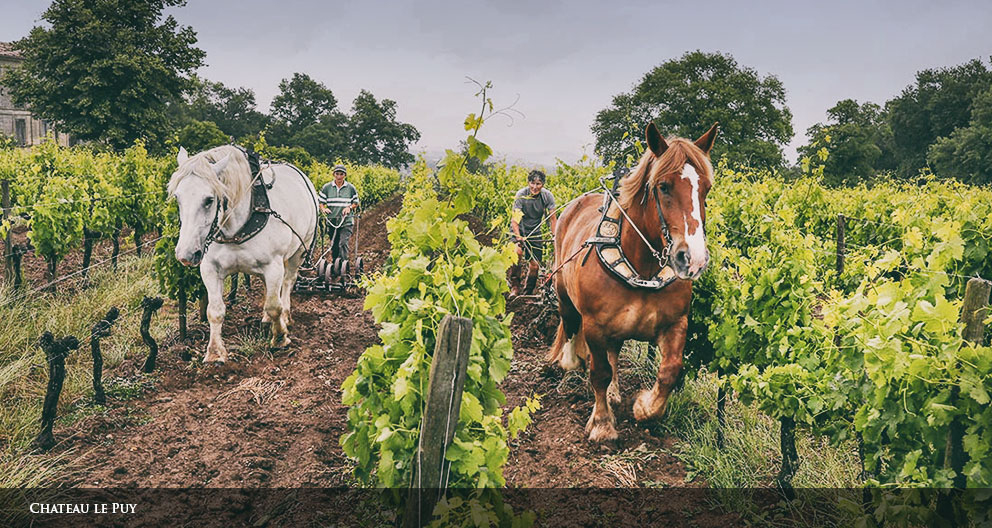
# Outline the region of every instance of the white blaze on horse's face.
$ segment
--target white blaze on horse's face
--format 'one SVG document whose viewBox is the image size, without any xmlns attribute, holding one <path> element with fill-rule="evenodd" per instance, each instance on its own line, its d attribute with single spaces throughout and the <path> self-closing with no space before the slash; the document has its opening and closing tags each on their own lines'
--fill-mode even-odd
<svg viewBox="0 0 992 528">
<path fill-rule="evenodd" d="M 176 187 L 175 194 L 179 211 L 180 231 L 175 251 L 176 257 L 181 263 L 187 266 L 198 265 L 204 256 L 206 243 L 215 219 L 219 220 L 220 198 L 215 195 L 213 188 L 204 177 L 200 177 L 197 172 L 212 171 L 214 176 L 223 171 L 229 160 L 229 156 L 212 165 L 202 160 L 194 161 L 203 165 L 182 179 Z"/>
<path fill-rule="evenodd" d="M 694 167 L 687 163 L 683 169 L 681 178 L 688 181 L 691 187 L 691 208 L 684 216 L 684 241 L 688 248 L 688 262 L 676 267 L 676 271 L 686 273 L 686 278 L 695 279 L 702 273 L 708 263 L 709 255 L 706 246 L 706 242 L 700 197 L 700 176 Z M 688 269 L 678 269 L 680 267 Z"/>
</svg>

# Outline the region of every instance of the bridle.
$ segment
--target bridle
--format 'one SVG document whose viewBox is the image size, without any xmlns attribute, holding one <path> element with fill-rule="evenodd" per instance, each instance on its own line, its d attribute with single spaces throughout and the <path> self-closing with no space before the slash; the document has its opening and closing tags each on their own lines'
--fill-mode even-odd
<svg viewBox="0 0 992 528">
<path fill-rule="evenodd" d="M 221 203 L 215 208 L 215 215 L 201 251 L 201 258 L 204 258 L 210 246 L 216 239 L 221 232 L 220 221 L 219 223 L 221 210 L 223 210 L 226 215 L 227 209 L 227 197 L 221 199 Z M 179 220 L 180 228 L 182 223 L 180 214 Z"/>
</svg>

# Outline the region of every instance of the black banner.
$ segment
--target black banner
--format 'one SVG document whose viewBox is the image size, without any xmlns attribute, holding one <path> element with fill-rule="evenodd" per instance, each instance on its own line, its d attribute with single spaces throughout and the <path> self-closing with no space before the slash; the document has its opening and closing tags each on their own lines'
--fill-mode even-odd
<svg viewBox="0 0 992 528">
<path fill-rule="evenodd" d="M 882 526 L 892 524 L 915 524 L 957 526 L 992 526 L 992 490 L 885 489 L 797 489 L 791 499 L 776 489 L 657 488 L 573 489 L 446 490 L 443 503 L 435 511 L 434 523 L 442 526 L 459 525 L 576 527 L 591 526 L 667 526 L 724 527 L 769 524 L 777 526 Z M 436 506 L 424 503 L 408 508 L 410 489 L 303 488 L 293 489 L 99 489 L 67 488 L 59 489 L 0 489 L 0 526 L 49 527 L 249 527 L 332 526 L 337 527 L 412 526 L 403 513 Z"/>
</svg>

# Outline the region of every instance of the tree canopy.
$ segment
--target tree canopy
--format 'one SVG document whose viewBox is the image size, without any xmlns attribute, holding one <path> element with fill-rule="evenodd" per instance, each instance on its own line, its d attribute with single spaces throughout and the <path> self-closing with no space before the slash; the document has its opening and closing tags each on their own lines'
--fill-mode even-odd
<svg viewBox="0 0 992 528">
<path fill-rule="evenodd" d="M 396 117 L 397 105 L 395 101 L 386 99 L 377 102 L 372 93 L 362 90 L 354 100 L 349 123 L 350 159 L 357 163 L 378 163 L 388 167 L 396 168 L 412 162 L 415 157 L 409 153 L 409 145 L 420 139 L 420 133 L 413 125 L 399 122 Z"/>
<path fill-rule="evenodd" d="M 29 35 L 15 44 L 25 58 L 22 67 L 10 69 L 1 82 L 10 88 L 15 103 L 28 105 L 36 116 L 54 122 L 58 127 L 79 139 L 102 141 L 121 150 L 143 136 L 153 142 L 160 141 L 169 129 L 168 102 L 178 98 L 192 86 L 189 77 L 202 63 L 205 53 L 195 46 L 197 34 L 189 27 L 180 26 L 172 16 L 162 17 L 164 8 L 185 5 L 185 0 L 54 0 L 41 17 L 50 27 L 35 26 Z"/>
<path fill-rule="evenodd" d="M 238 138 L 253 135 L 264 129 L 271 119 L 257 109 L 254 91 L 245 87 L 231 88 L 220 82 L 214 82 L 195 76 L 192 79 L 192 89 L 182 102 L 176 105 L 177 111 L 177 126 L 187 126 L 197 121 L 214 123 L 224 134 Z"/>
<path fill-rule="evenodd" d="M 963 64 L 948 68 L 923 70 L 917 73 L 916 82 L 903 90 L 902 94 L 886 104 L 887 120 L 892 130 L 895 153 L 899 160 L 898 174 L 904 177 L 912 177 L 925 166 L 929 149 L 939 138 L 951 136 L 956 129 L 969 126 L 972 116 L 972 105 L 978 95 L 992 87 L 992 71 L 978 58 Z"/>
<path fill-rule="evenodd" d="M 957 178 L 967 183 L 983 185 L 992 184 L 992 88 L 979 94 L 973 101 L 970 120 L 968 125 L 956 129 L 948 136 L 937 139 L 928 152 L 928 160 L 938 175 Z"/>
<path fill-rule="evenodd" d="M 891 143 L 889 129 L 884 122 L 882 110 L 879 105 L 869 102 L 861 104 L 851 99 L 844 99 L 826 111 L 831 122 L 815 124 L 807 130 L 808 144 L 797 149 L 801 156 L 814 158 L 819 148 L 827 148 L 829 155 L 824 164 L 824 183 L 832 186 L 853 185 L 870 180 L 875 173 L 883 167 L 891 167 L 891 150 L 885 146 Z"/>
<path fill-rule="evenodd" d="M 337 100 L 329 88 L 305 74 L 295 73 L 291 80 L 284 79 L 279 85 L 280 92 L 273 100 L 273 119 L 266 132 L 266 138 L 272 145 L 302 148 L 321 161 L 330 162 L 341 159 L 359 163 L 375 163 L 397 168 L 414 160 L 408 146 L 419 139 L 420 133 L 414 126 L 397 120 L 397 102 L 387 99 L 377 100 L 371 92 L 362 90 L 354 100 L 350 115 L 337 109 Z"/>
<path fill-rule="evenodd" d="M 713 155 L 727 154 L 734 158 L 759 166 L 776 166 L 782 164 L 782 147 L 793 135 L 791 111 L 785 106 L 785 90 L 778 78 L 772 75 L 761 77 L 754 69 L 740 66 L 731 55 L 696 51 L 664 63 L 648 72 L 630 93 L 621 93 L 614 97 L 611 105 L 598 113 L 592 126 L 596 141 L 596 151 L 608 162 L 626 163 L 628 156 L 635 157 L 634 142 L 640 139 L 647 122 L 652 121 L 666 134 L 687 137 L 697 137 L 715 122 L 720 122 L 720 140 Z"/>
<path fill-rule="evenodd" d="M 851 185 L 866 181 L 878 175 L 908 179 L 916 177 L 922 169 L 929 165 L 939 177 L 953 178 L 972 183 L 987 183 L 992 181 L 990 170 L 992 139 L 992 72 L 979 58 L 954 67 L 924 70 L 917 73 L 914 82 L 882 107 L 872 103 L 859 104 L 849 99 L 840 101 L 828 111 L 829 121 L 808 128 L 809 144 L 799 148 L 800 155 L 810 156 L 822 147 L 827 147 L 829 154 L 824 171 L 826 184 Z"/>
<path fill-rule="evenodd" d="M 229 143 L 229 136 L 222 131 L 213 121 L 198 121 L 194 120 L 176 132 L 177 145 L 181 146 L 194 153 L 203 151 L 217 146 L 224 145 Z"/>
<path fill-rule="evenodd" d="M 279 92 L 272 101 L 272 114 L 275 119 L 285 122 L 290 129 L 301 130 L 308 126 L 315 124 L 323 117 L 333 113 L 337 107 L 337 101 L 331 90 L 305 73 L 295 73 L 291 79 L 284 79 L 278 84 Z"/>
</svg>

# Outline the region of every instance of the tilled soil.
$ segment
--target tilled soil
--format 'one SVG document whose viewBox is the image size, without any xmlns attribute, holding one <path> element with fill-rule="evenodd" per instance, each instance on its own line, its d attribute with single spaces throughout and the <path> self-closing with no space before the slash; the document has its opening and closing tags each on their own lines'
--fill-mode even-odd
<svg viewBox="0 0 992 528">
<path fill-rule="evenodd" d="M 341 403 L 341 385 L 366 347 L 378 342 L 376 327 L 360 296 L 351 298 L 330 294 L 294 294 L 293 344 L 288 350 L 271 353 L 265 349 L 260 318 L 261 285 L 254 280 L 250 295 L 228 310 L 223 331 L 231 355 L 225 366 L 190 364 L 178 360 L 183 344 L 169 343 L 160 354 L 154 387 L 134 399 L 116 400 L 108 395 L 108 411 L 76 422 L 69 431 L 55 431 L 63 441 L 53 452 L 81 452 L 65 480 L 65 485 L 89 487 L 330 487 L 356 485 L 338 439 L 346 432 L 347 410 Z M 514 321 L 515 355 L 510 373 L 503 385 L 508 410 L 535 394 L 542 394 L 541 406 L 529 428 L 511 443 L 511 455 L 505 470 L 507 486 L 526 488 L 584 487 L 685 487 L 685 469 L 669 452 L 676 440 L 657 436 L 633 421 L 630 408 L 640 381 L 627 372 L 621 378 L 624 401 L 617 412 L 618 445 L 589 445 L 584 429 L 593 404 L 584 373 L 566 374 L 545 362 L 546 345 L 525 326 L 541 308 L 522 304 Z M 365 213 L 357 237 L 367 270 L 379 268 L 389 252 L 384 220 L 396 214 L 401 203 L 397 196 Z M 105 379 L 133 377 L 140 368 L 142 358 L 136 358 L 105 374 Z M 189 348 L 195 356 L 205 351 L 205 325 L 201 324 Z M 727 524 L 718 515 L 713 524 Z"/>
</svg>

